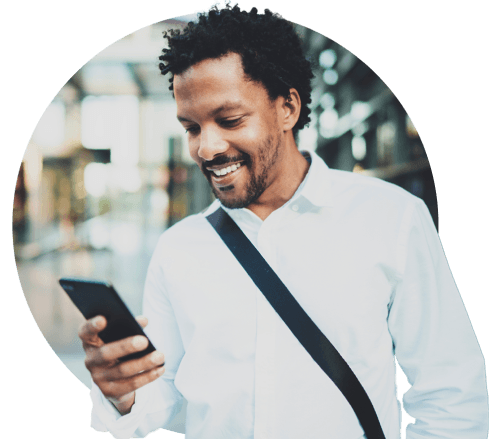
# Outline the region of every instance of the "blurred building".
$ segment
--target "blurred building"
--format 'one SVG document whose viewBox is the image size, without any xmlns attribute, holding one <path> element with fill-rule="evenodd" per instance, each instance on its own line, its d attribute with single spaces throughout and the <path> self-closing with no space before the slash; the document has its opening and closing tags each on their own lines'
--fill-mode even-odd
<svg viewBox="0 0 498 439">
<path fill-rule="evenodd" d="M 190 214 L 199 212 L 213 201 L 213 195 L 204 177 L 188 154 L 186 134 L 176 119 L 176 106 L 170 91 L 168 78 L 160 75 L 158 57 L 166 42 L 162 33 L 167 28 L 184 26 L 190 17 L 153 24 L 127 36 L 105 49 L 82 67 L 63 87 L 43 115 L 27 148 L 19 174 L 14 202 L 13 219 L 15 250 L 21 284 L 35 319 L 50 344 L 71 370 L 88 385 L 90 381 L 82 360 L 83 354 L 76 331 L 83 319 L 58 285 L 59 277 L 83 277 L 110 280 L 135 315 L 141 313 L 142 290 L 148 264 L 159 235 L 169 226 Z M 401 105 L 382 81 L 363 63 L 341 46 L 306 28 L 297 27 L 304 39 L 309 58 L 316 66 L 312 122 L 299 136 L 300 149 L 315 150 L 332 167 L 381 178 L 399 185 L 425 200 L 437 225 L 437 206 L 433 180 L 425 152 L 416 130 Z"/>
<path fill-rule="evenodd" d="M 301 137 L 301 147 L 316 147 L 316 151 L 326 162 L 332 168 L 355 172 L 383 179 L 400 186 L 423 200 L 428 207 L 436 226 L 438 225 L 438 216 L 436 194 L 432 174 L 424 148 L 415 127 L 403 107 L 383 81 L 366 65 L 343 47 L 335 42 L 306 28 L 299 26 L 299 32 L 303 36 L 308 57 L 315 65 L 315 84 L 312 101 L 313 115 L 309 129 Z"/>
</svg>

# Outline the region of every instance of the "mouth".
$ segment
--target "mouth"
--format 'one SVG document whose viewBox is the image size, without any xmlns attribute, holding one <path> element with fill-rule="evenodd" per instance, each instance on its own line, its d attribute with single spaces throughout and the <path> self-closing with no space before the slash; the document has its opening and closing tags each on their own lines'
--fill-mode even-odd
<svg viewBox="0 0 498 439">
<path fill-rule="evenodd" d="M 234 181 L 241 172 L 241 171 L 245 166 L 243 161 L 231 163 L 215 166 L 205 167 L 208 172 L 214 185 L 221 188 L 230 185 L 232 185 Z"/>
</svg>

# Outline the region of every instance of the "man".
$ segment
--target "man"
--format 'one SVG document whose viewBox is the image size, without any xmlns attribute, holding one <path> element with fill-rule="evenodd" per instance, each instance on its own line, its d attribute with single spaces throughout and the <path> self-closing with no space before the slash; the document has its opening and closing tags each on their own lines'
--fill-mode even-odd
<svg viewBox="0 0 498 439">
<path fill-rule="evenodd" d="M 141 359 L 120 363 L 118 357 L 144 349 L 147 341 L 142 336 L 104 345 L 97 335 L 107 323 L 101 316 L 85 323 L 80 332 L 93 380 L 93 427 L 109 431 L 118 438 L 142 436 L 160 427 L 167 428 L 185 398 L 188 403 L 185 435 L 190 439 L 253 438 L 364 438 L 361 425 L 342 394 L 305 351 L 228 250 L 205 217 L 222 206 L 262 254 L 316 324 L 343 356 L 369 395 L 387 439 L 399 438 L 400 415 L 395 390 L 395 354 L 412 387 L 404 396 L 405 409 L 418 421 L 408 427 L 407 438 L 485 438 L 487 429 L 487 398 L 482 355 L 450 272 L 431 219 L 423 202 L 401 189 L 378 180 L 329 169 L 317 155 L 301 155 L 296 146 L 296 134 L 309 120 L 311 70 L 291 25 L 268 11 L 261 15 L 228 7 L 200 16 L 198 23 L 168 37 L 169 49 L 164 49 L 162 73 L 171 73 L 178 119 L 188 133 L 190 154 L 204 172 L 218 200 L 203 213 L 189 217 L 163 233 L 149 266 L 144 295 L 144 314 L 148 319 L 147 334 L 159 351 Z"/>
</svg>

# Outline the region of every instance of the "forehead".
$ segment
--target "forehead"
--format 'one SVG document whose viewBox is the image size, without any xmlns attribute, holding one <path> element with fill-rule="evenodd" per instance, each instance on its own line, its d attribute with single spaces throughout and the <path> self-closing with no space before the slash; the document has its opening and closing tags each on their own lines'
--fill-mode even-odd
<svg viewBox="0 0 498 439">
<path fill-rule="evenodd" d="M 182 73 L 174 76 L 173 87 L 179 117 L 187 117 L 192 113 L 206 111 L 216 107 L 223 103 L 238 105 L 261 105 L 267 96 L 266 90 L 260 83 L 250 80 L 244 72 L 240 55 L 231 53 L 220 58 L 204 60 L 192 66 Z"/>
</svg>

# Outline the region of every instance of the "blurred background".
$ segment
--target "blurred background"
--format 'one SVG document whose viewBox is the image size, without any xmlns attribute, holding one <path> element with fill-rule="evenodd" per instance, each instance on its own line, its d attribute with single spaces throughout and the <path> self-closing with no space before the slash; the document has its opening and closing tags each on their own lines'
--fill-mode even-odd
<svg viewBox="0 0 498 439">
<path fill-rule="evenodd" d="M 19 172 L 14 200 L 13 217 L 14 246 L 20 282 L 32 313 L 46 339 L 63 362 L 85 385 L 90 386 L 90 377 L 83 363 L 84 354 L 76 332 L 84 319 L 57 283 L 60 277 L 83 277 L 111 281 L 135 316 L 141 313 L 142 291 L 148 264 L 159 235 L 168 227 L 188 215 L 199 212 L 214 200 L 204 176 L 189 157 L 185 132 L 176 119 L 176 106 L 170 91 L 168 78 L 160 75 L 158 57 L 166 43 L 162 33 L 167 29 L 183 27 L 196 16 L 186 16 L 153 24 L 123 38 L 101 52 L 81 68 L 63 87 L 45 111 L 26 150 Z M 299 136 L 299 149 L 314 150 L 333 168 L 356 172 L 386 180 L 402 187 L 425 201 L 437 228 L 437 201 L 431 170 L 418 133 L 401 105 L 389 89 L 371 69 L 340 45 L 306 28 L 298 27 L 310 60 L 316 65 L 312 105 L 312 122 Z"/>
</svg>

